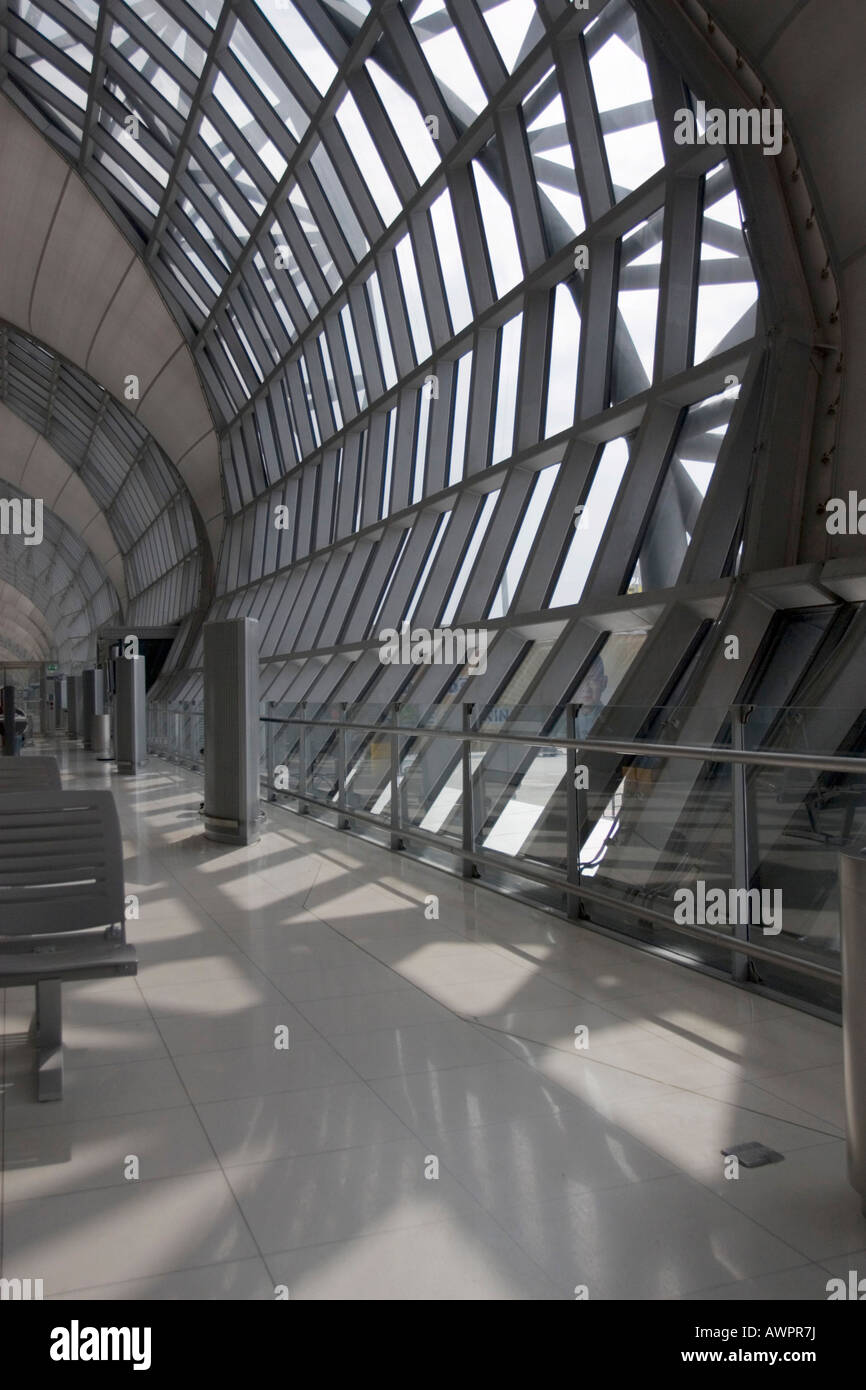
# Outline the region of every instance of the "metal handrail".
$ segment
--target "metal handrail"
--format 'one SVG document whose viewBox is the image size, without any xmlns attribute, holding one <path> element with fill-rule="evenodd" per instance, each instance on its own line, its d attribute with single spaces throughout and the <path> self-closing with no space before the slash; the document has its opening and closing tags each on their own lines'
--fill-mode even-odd
<svg viewBox="0 0 866 1390">
<path fill-rule="evenodd" d="M 749 707 L 736 706 L 731 709 L 736 746 L 677 744 L 642 740 L 572 736 L 578 705 L 561 706 L 567 732 L 559 737 L 471 727 L 472 703 L 458 701 L 450 708 L 461 715 L 461 725 L 453 728 L 399 723 L 400 702 L 393 702 L 383 709 L 384 718 L 377 722 L 361 719 L 308 717 L 303 703 L 286 707 L 286 713 L 260 715 L 265 737 L 267 799 L 275 803 L 289 796 L 304 810 L 315 807 L 336 814 L 339 828 L 350 829 L 353 821 L 381 829 L 395 850 L 408 841 L 451 854 L 461 861 L 464 877 L 474 877 L 480 866 L 553 887 L 564 894 L 569 918 L 579 918 L 583 901 L 731 953 L 735 978 L 742 982 L 745 959 L 759 960 L 837 987 L 841 971 L 807 955 L 795 955 L 749 939 L 747 932 L 727 934 L 705 926 L 680 923 L 647 902 L 603 890 L 582 872 L 579 855 L 577 798 L 567 798 L 566 867 L 564 872 L 540 861 L 511 856 L 476 844 L 476 808 L 469 748 L 473 743 L 565 750 L 568 762 L 566 782 L 571 783 L 579 754 L 594 752 L 624 756 L 670 758 L 762 768 L 862 775 L 866 772 L 866 756 L 813 754 L 778 750 L 750 750 L 742 747 L 743 721 Z M 425 830 L 401 814 L 400 743 L 427 738 L 452 739 L 462 747 L 462 831 L 452 837 Z M 346 802 L 348 751 L 345 735 L 351 732 L 387 739 L 390 765 L 390 810 L 381 816 Z M 337 770 L 335 797 L 316 795 L 309 734 L 314 727 L 335 733 Z M 298 786 L 273 786 L 277 730 L 294 726 L 300 729 Z M 732 798 L 732 827 L 736 843 L 745 844 L 748 808 Z M 748 863 L 735 855 L 732 884 L 749 886 Z M 152 741 L 169 755 L 170 737 Z"/>
<path fill-rule="evenodd" d="M 654 907 L 603 891 L 583 876 L 576 858 L 576 869 L 570 864 L 577 827 L 575 818 L 569 817 L 567 858 L 570 866 L 564 874 L 538 861 L 520 859 L 475 844 L 471 765 L 467 772 L 468 745 L 479 742 L 565 749 L 572 774 L 580 750 L 623 755 L 668 757 L 773 768 L 865 774 L 866 757 L 793 753 L 784 751 L 749 750 L 739 746 L 699 746 L 625 739 L 555 737 L 471 728 L 472 703 L 452 706 L 462 714 L 461 728 L 399 724 L 399 701 L 385 707 L 388 722 L 307 717 L 302 703 L 284 715 L 261 715 L 260 720 L 266 731 L 269 799 L 276 802 L 281 794 L 298 800 L 302 808 L 318 807 L 336 814 L 341 828 L 347 828 L 353 819 L 388 831 L 392 848 L 401 848 L 403 840 L 414 841 L 462 858 L 464 877 L 475 873 L 480 865 L 555 887 L 565 893 L 571 917 L 582 899 L 732 953 L 736 978 L 742 981 L 743 958 L 762 960 L 834 986 L 840 982 L 840 970 L 805 956 L 795 956 L 751 940 L 745 935 L 727 935 L 704 926 L 679 923 Z M 301 766 L 298 786 L 277 789 L 270 786 L 275 744 L 274 726 L 282 728 L 300 726 L 306 748 L 301 764 L 310 763 L 306 732 L 312 728 L 326 729 L 342 735 L 349 731 L 386 737 L 391 748 L 391 813 L 382 817 L 345 803 L 345 738 L 337 737 L 338 785 L 334 799 L 317 796 L 309 783 L 309 766 Z M 403 820 L 399 814 L 399 795 L 395 795 L 400 741 L 427 737 L 457 740 L 463 747 L 463 837 L 451 840 Z M 578 705 L 563 706 L 568 731 L 573 730 Z M 744 707 L 736 706 L 732 711 L 741 736 Z M 742 841 L 744 829 L 738 824 L 736 831 Z"/>
<path fill-rule="evenodd" d="M 804 957 L 792 956 L 783 951 L 727 936 L 710 928 L 677 923 L 665 914 L 646 905 L 629 903 L 582 881 L 579 887 L 569 885 L 562 875 L 537 862 L 516 859 L 498 852 L 476 847 L 470 856 L 475 863 L 555 887 L 587 901 L 661 926 L 677 934 L 703 941 L 739 955 L 745 955 L 784 967 L 837 987 L 841 979 L 841 971 Z M 315 796 L 297 788 L 286 789 L 280 794 L 302 800 L 305 806 L 310 805 L 387 830 L 388 824 L 384 817 L 375 815 L 360 808 L 350 808 Z M 450 843 L 441 836 L 417 826 L 400 823 L 399 837 L 425 844 L 435 849 L 461 856 L 463 852 L 458 842 Z"/>
<path fill-rule="evenodd" d="M 392 723 L 313 719 L 293 714 L 284 717 L 260 716 L 261 723 L 285 726 L 297 725 L 393 735 L 400 737 L 439 737 L 472 742 L 498 742 L 531 747 L 549 747 L 576 751 L 584 750 L 643 756 L 677 757 L 722 763 L 745 764 L 775 768 L 826 771 L 866 775 L 866 756 L 804 754 L 773 750 L 741 750 L 723 745 L 690 745 L 631 740 L 556 737 L 485 731 L 478 729 L 445 729 L 434 726 L 403 725 Z"/>
</svg>

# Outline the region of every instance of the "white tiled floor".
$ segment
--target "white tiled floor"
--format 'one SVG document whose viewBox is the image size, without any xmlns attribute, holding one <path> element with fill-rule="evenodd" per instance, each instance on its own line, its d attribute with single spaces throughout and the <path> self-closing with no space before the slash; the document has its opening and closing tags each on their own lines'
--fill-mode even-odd
<svg viewBox="0 0 866 1390">
<path fill-rule="evenodd" d="M 1 991 L 2 1275 L 43 1279 L 48 1297 L 272 1300 L 279 1285 L 294 1299 L 571 1299 L 582 1284 L 593 1299 L 825 1299 L 828 1278 L 866 1263 L 866 1222 L 846 1181 L 841 1102 L 841 1035 L 836 1028 L 514 903 L 279 810 L 257 846 L 236 850 L 204 841 L 198 816 L 201 781 L 157 760 L 137 779 L 119 779 L 88 755 L 60 746 L 68 785 L 112 786 L 125 830 L 127 890 L 140 898 L 140 919 L 128 924 L 141 961 L 137 978 L 65 988 L 66 1087 L 60 1104 L 36 1102 L 29 1043 L 30 991 Z M 784 1153 L 784 1162 L 725 1179 L 721 1149 L 752 1139 Z M 427 895 L 439 896 L 438 921 L 424 915 Z M 588 1048 L 575 1049 L 575 1029 L 588 1028 Z"/>
</svg>

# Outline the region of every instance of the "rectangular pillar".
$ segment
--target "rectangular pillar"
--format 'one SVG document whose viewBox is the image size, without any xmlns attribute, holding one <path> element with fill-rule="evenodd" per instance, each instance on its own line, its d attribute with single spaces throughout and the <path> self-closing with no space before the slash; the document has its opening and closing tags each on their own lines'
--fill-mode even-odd
<svg viewBox="0 0 866 1390">
<path fill-rule="evenodd" d="M 52 676 L 50 680 L 50 686 L 53 696 L 53 726 L 49 732 L 58 733 L 62 732 L 64 723 L 63 712 L 63 690 L 64 680 L 62 676 Z"/>
<path fill-rule="evenodd" d="M 78 738 L 82 736 L 82 686 L 81 677 L 77 675 L 70 675 L 67 679 L 67 733 L 70 738 Z"/>
<path fill-rule="evenodd" d="M 49 691 L 48 678 L 44 663 L 40 670 L 40 727 L 39 732 L 44 735 L 52 731 L 49 713 Z"/>
<path fill-rule="evenodd" d="M 118 772 L 134 775 L 147 761 L 145 668 L 145 658 L 141 655 L 128 656 L 120 655 L 115 664 L 116 695 L 114 704 L 115 724 L 115 748 Z"/>
<path fill-rule="evenodd" d="M 3 756 L 16 756 L 20 751 L 20 740 L 15 728 L 16 698 L 16 688 L 12 685 L 4 685 L 3 690 Z"/>
<path fill-rule="evenodd" d="M 204 630 L 204 834 L 209 838 L 235 844 L 250 844 L 260 837 L 259 777 L 260 735 L 258 698 L 259 676 L 259 625 L 256 619 L 240 618 L 205 623 Z"/>
<path fill-rule="evenodd" d="M 85 749 L 93 748 L 93 717 L 104 713 L 104 683 L 103 672 L 101 668 L 86 668 L 81 675 L 83 694 L 83 726 L 81 731 Z"/>
</svg>

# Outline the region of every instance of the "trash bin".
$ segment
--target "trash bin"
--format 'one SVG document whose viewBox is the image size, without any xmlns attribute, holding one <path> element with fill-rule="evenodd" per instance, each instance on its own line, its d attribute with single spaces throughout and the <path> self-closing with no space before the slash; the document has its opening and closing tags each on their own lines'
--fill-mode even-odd
<svg viewBox="0 0 866 1390">
<path fill-rule="evenodd" d="M 842 853 L 839 866 L 842 981 L 843 1042 L 844 1083 L 849 1180 L 861 1198 L 861 1209 L 866 1217 L 866 1011 L 863 1006 L 866 995 L 866 858 Z"/>
<path fill-rule="evenodd" d="M 106 714 L 93 714 L 92 719 L 92 751 L 100 759 L 108 760 L 110 751 L 110 716 Z"/>
</svg>

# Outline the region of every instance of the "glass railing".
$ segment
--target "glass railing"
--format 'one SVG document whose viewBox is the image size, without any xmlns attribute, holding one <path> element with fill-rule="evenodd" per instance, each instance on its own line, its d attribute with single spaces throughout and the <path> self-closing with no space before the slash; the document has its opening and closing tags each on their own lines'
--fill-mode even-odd
<svg viewBox="0 0 866 1390">
<path fill-rule="evenodd" d="M 619 706 L 474 708 L 456 701 L 432 706 L 262 704 L 260 714 L 262 796 L 270 803 L 336 817 L 337 823 L 520 895 L 537 905 L 590 921 L 653 948 L 677 952 L 718 970 L 836 1008 L 839 965 L 838 853 L 866 851 L 866 766 L 861 711 L 684 708 L 647 710 Z M 204 739 L 201 707 L 158 704 L 148 707 L 151 750 L 190 766 L 200 766 Z"/>
<path fill-rule="evenodd" d="M 202 769 L 204 761 L 204 716 L 202 704 L 190 702 L 149 701 L 147 705 L 147 742 L 149 751 L 195 770 Z"/>
</svg>

